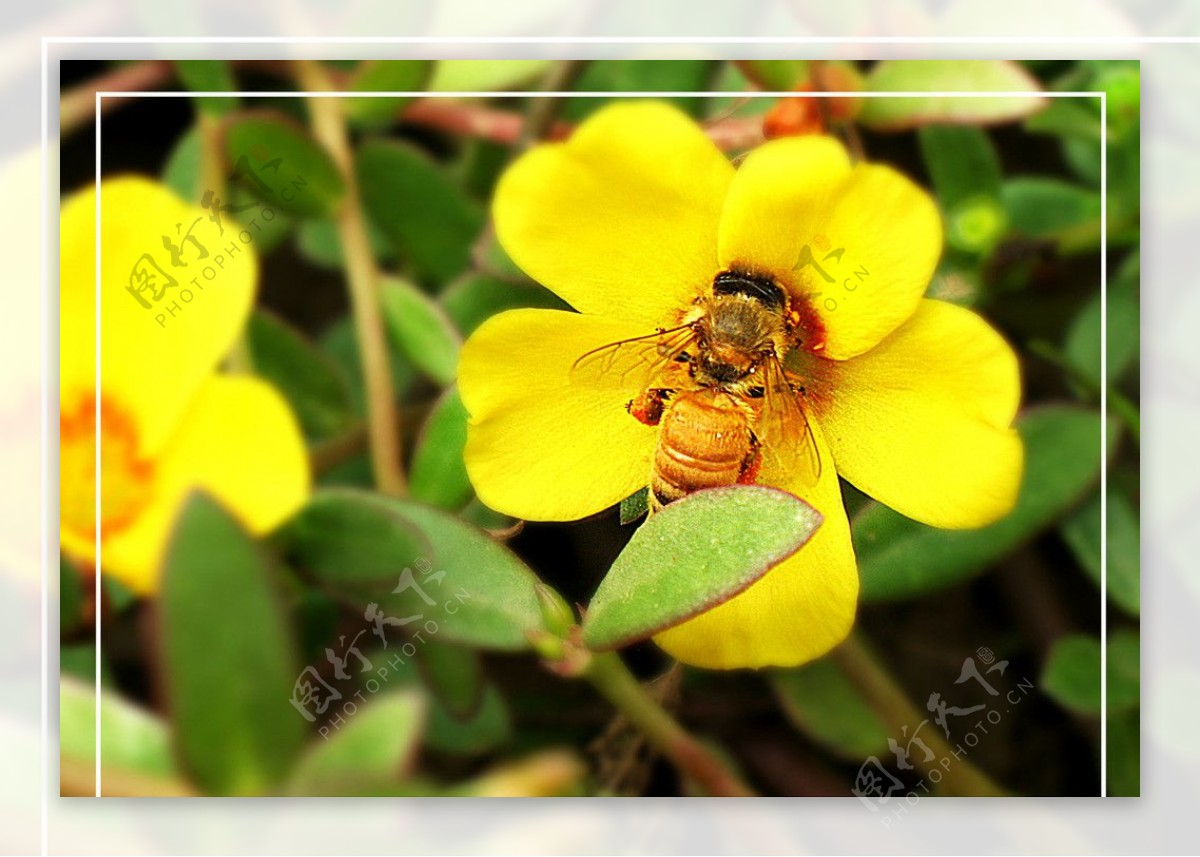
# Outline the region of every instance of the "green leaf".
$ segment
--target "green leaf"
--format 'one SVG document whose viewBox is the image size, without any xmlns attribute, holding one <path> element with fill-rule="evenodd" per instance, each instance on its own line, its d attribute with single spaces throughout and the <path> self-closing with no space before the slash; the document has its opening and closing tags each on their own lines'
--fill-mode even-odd
<svg viewBox="0 0 1200 857">
<path fill-rule="evenodd" d="M 1107 551 L 1108 564 L 1107 591 L 1109 598 L 1120 607 L 1136 617 L 1140 611 L 1140 526 L 1136 511 L 1123 494 L 1110 485 L 1108 492 L 1107 510 L 1108 516 Z M 1061 534 L 1089 577 L 1099 586 L 1101 578 L 1100 536 L 1102 527 L 1100 493 L 1096 492 L 1088 502 L 1062 525 Z"/>
<path fill-rule="evenodd" d="M 168 155 L 162 171 L 162 181 L 185 200 L 197 202 L 201 199 L 200 180 L 201 144 L 198 130 L 193 126 L 177 138 Z"/>
<path fill-rule="evenodd" d="M 346 491 L 323 490 L 315 492 L 308 503 L 280 534 L 295 565 L 319 580 L 340 590 L 366 594 L 383 587 L 387 590 L 394 586 L 404 569 L 413 567 L 422 557 L 429 561 L 434 548 L 420 530 L 388 506 L 370 500 L 368 494 Z"/>
<path fill-rule="evenodd" d="M 1107 707 L 1110 713 L 1137 707 L 1140 702 L 1140 638 L 1138 632 L 1124 629 L 1111 633 L 1108 640 L 1108 654 Z"/>
<path fill-rule="evenodd" d="M 1046 694 L 1070 710 L 1087 716 L 1101 712 L 1101 691 L 1100 682 L 1101 662 L 1100 641 L 1092 635 L 1078 634 L 1065 637 L 1056 642 L 1047 659 L 1041 678 L 1041 685 Z M 1140 648 L 1137 633 L 1119 630 L 1110 637 L 1108 647 L 1107 708 L 1110 714 L 1136 707 L 1139 701 Z"/>
<path fill-rule="evenodd" d="M 795 669 L 769 671 L 768 680 L 785 714 L 799 730 L 840 757 L 852 761 L 860 761 L 870 756 L 885 754 L 888 748 L 888 729 L 836 666 L 826 658 Z"/>
<path fill-rule="evenodd" d="M 645 487 L 621 501 L 619 509 L 619 519 L 622 526 L 627 525 L 639 519 L 649 512 L 649 488 Z"/>
<path fill-rule="evenodd" d="M 665 507 L 639 528 L 613 564 L 585 612 L 582 631 L 585 644 L 593 650 L 612 649 L 653 635 L 730 599 L 764 576 L 770 569 L 803 547 L 822 521 L 819 512 L 785 491 L 759 486 L 740 486 L 699 491 Z"/>
<path fill-rule="evenodd" d="M 1047 99 L 1041 94 L 1038 82 L 1016 63 L 1002 60 L 885 60 L 878 63 L 867 73 L 864 89 L 871 92 L 992 92 L 1018 93 L 1009 97 L 958 97 L 937 95 L 905 97 L 874 96 L 866 98 L 858 120 L 868 127 L 877 130 L 897 131 L 932 123 L 987 124 L 1011 121 L 1026 117 L 1045 106 Z"/>
<path fill-rule="evenodd" d="M 464 194 L 436 164 L 420 151 L 408 145 L 394 141 L 374 140 L 363 143 L 358 152 L 355 166 L 365 208 L 372 219 L 396 246 L 401 257 L 420 278 L 443 284 L 460 273 L 469 265 L 471 246 L 483 223 L 483 215 L 478 205 Z"/>
<path fill-rule="evenodd" d="M 153 776 L 176 776 L 177 772 L 171 749 L 167 725 L 159 718 L 124 698 L 115 690 L 105 687 L 100 700 L 101 766 Z M 60 752 L 63 759 L 72 759 L 94 766 L 96 756 L 95 739 L 96 697 L 94 685 L 65 676 L 60 682 L 59 708 Z"/>
<path fill-rule="evenodd" d="M 321 352 L 300 333 L 275 316 L 263 310 L 256 310 L 247 325 L 247 338 L 255 373 L 275 385 L 284 395 L 293 409 L 307 438 L 311 440 L 329 438 L 346 430 L 355 421 L 347 382 L 334 362 Z"/>
<path fill-rule="evenodd" d="M 320 490 L 316 497 L 359 505 L 372 505 L 400 517 L 424 536 L 431 546 L 424 576 L 400 592 L 381 597 L 380 606 L 393 617 L 418 616 L 435 623 L 439 640 L 486 648 L 515 651 L 529 648 L 527 633 L 545 630 L 535 590 L 536 575 L 512 553 L 474 527 L 445 512 L 416 502 L 398 500 L 349 489 Z"/>
<path fill-rule="evenodd" d="M 475 711 L 465 718 L 455 718 L 445 707 L 438 705 L 433 707 L 424 742 L 429 748 L 441 752 L 459 755 L 475 755 L 489 751 L 506 742 L 511 737 L 512 727 L 507 707 L 501 694 L 493 685 L 488 684 L 483 687 L 482 699 Z"/>
<path fill-rule="evenodd" d="M 964 126 L 929 126 L 918 129 L 918 139 L 923 159 L 939 201 L 945 211 L 950 211 L 963 202 L 979 196 L 995 198 L 999 195 L 1002 177 L 998 155 L 987 133 L 979 128 Z"/>
<path fill-rule="evenodd" d="M 499 59 L 495 60 L 441 60 L 437 62 L 429 86 L 430 91 L 442 92 L 499 91 L 521 88 L 543 74 L 552 65 L 550 60 Z"/>
<path fill-rule="evenodd" d="M 345 262 L 336 223 L 330 219 L 309 219 L 302 222 L 296 230 L 296 248 L 306 259 L 322 267 L 339 270 L 343 269 Z M 369 219 L 365 218 L 367 222 L 367 232 L 372 254 L 377 261 L 384 262 L 394 258 L 394 249 L 386 237 Z"/>
<path fill-rule="evenodd" d="M 1136 253 L 1122 268 L 1108 288 L 1107 384 L 1118 384 L 1138 359 L 1140 342 L 1140 304 L 1138 294 L 1138 282 L 1139 261 Z M 1085 304 L 1068 331 L 1063 351 L 1070 364 L 1098 390 L 1105 380 L 1101 365 L 1101 312 L 1103 296 L 1097 293 Z"/>
<path fill-rule="evenodd" d="M 580 91 L 621 93 L 626 92 L 674 92 L 707 91 L 714 61 L 697 59 L 667 61 L 621 59 L 592 61 L 586 67 L 572 89 Z M 607 104 L 625 99 L 619 95 L 607 97 L 571 98 L 563 105 L 562 114 L 565 119 L 577 122 L 582 120 Z M 695 118 L 700 118 L 706 106 L 706 98 L 663 96 L 659 99 L 672 104 Z"/>
<path fill-rule="evenodd" d="M 352 406 L 359 419 L 365 420 L 367 415 L 361 359 L 356 329 L 352 318 L 344 317 L 336 322 L 321 336 L 319 343 L 320 349 L 330 356 L 340 368 L 349 385 Z M 393 390 L 397 398 L 403 398 L 418 378 L 418 373 L 410 361 L 396 349 L 388 349 L 389 369 Z"/>
<path fill-rule="evenodd" d="M 434 62 L 426 60 L 366 60 L 361 62 L 347 85 L 346 90 L 361 92 L 398 92 L 423 90 L 433 71 Z M 415 97 L 378 97 L 372 97 L 342 99 L 343 107 L 349 120 L 357 126 L 369 129 L 378 129 L 388 126 L 397 118 L 400 112 Z"/>
<path fill-rule="evenodd" d="M 1027 132 L 1051 134 L 1056 136 L 1098 142 L 1102 137 L 1100 116 L 1094 105 L 1072 98 L 1056 98 L 1043 110 L 1028 118 L 1023 125 Z M 1090 99 L 1092 103 L 1099 99 Z"/>
<path fill-rule="evenodd" d="M 298 763 L 285 788 L 287 794 L 308 796 L 331 795 L 355 796 L 401 781 L 414 760 L 426 717 L 426 708 L 422 695 L 411 690 L 402 690 L 371 698 L 335 729 L 327 726 L 328 734 L 314 741 Z"/>
<path fill-rule="evenodd" d="M 537 308 L 569 310 L 569 306 L 550 291 L 537 285 L 518 283 L 485 274 L 475 274 L 459 279 L 443 292 L 440 298 L 442 306 L 464 336 L 470 335 L 479 325 L 492 316 L 505 310 L 523 308 Z"/>
<path fill-rule="evenodd" d="M 1015 509 L 1001 521 L 976 530 L 945 530 L 922 525 L 880 504 L 869 507 L 854 520 L 853 541 L 859 564 L 863 602 L 892 600 L 913 597 L 963 582 L 981 571 L 1054 522 L 1082 498 L 1097 481 L 1105 458 L 1100 449 L 1100 416 L 1092 410 L 1053 405 L 1029 412 L 1017 424 L 1024 442 L 1026 456 L 1023 481 Z"/>
<path fill-rule="evenodd" d="M 439 507 L 452 510 L 462 508 L 473 495 L 473 489 L 468 477 L 463 458 L 466 441 L 468 416 L 457 389 L 451 388 L 444 393 L 432 410 L 418 438 L 410 467 L 409 491 L 413 498 Z"/>
<path fill-rule="evenodd" d="M 808 62 L 804 60 L 743 60 L 736 63 L 745 76 L 761 90 L 768 91 L 791 91 L 808 78 Z"/>
<path fill-rule="evenodd" d="M 1070 237 L 1078 238 L 1092 236 L 1099 240 L 1100 197 L 1097 192 L 1057 179 L 1034 177 L 1007 180 L 1001 188 L 1001 199 L 1014 232 L 1029 237 L 1064 239 Z"/>
<path fill-rule="evenodd" d="M 228 160 L 233 166 L 230 182 L 247 190 L 270 207 L 297 217 L 319 217 L 332 215 L 344 195 L 345 184 L 337 168 L 322 147 L 301 128 L 281 117 L 250 116 L 232 122 L 226 129 L 225 136 Z"/>
<path fill-rule="evenodd" d="M 467 719 L 477 712 L 483 700 L 484 688 L 484 675 L 478 654 L 473 650 L 453 644 L 439 642 L 437 638 L 429 638 L 422 646 L 416 662 L 425 685 L 451 717 L 463 720 Z"/>
<path fill-rule="evenodd" d="M 446 386 L 454 382 L 461 339 L 453 324 L 438 304 L 416 287 L 405 281 L 394 278 L 384 278 L 380 288 L 380 298 L 385 324 L 395 346 L 414 364 L 441 385 Z"/>
<path fill-rule="evenodd" d="M 188 89 L 195 92 L 226 92 L 237 93 L 238 87 L 228 62 L 217 60 L 177 60 L 174 64 L 181 80 Z M 224 115 L 238 108 L 238 99 L 234 97 L 202 96 L 194 99 L 199 109 L 216 116 Z"/>
<path fill-rule="evenodd" d="M 296 649 L 279 594 L 275 591 L 264 555 L 228 513 L 203 494 L 193 494 L 184 506 L 168 548 L 159 603 L 167 695 L 181 761 L 204 790 L 211 794 L 247 795 L 269 792 L 289 769 L 304 739 L 304 721 L 290 702 L 298 670 Z"/>
<path fill-rule="evenodd" d="M 924 161 L 928 170 L 946 222 L 948 243 L 954 248 L 976 254 L 988 252 L 1003 235 L 1006 225 L 1006 215 L 999 201 L 1001 171 L 998 156 L 987 134 L 982 129 L 966 126 L 929 126 L 918 129 L 918 137 Z"/>
</svg>

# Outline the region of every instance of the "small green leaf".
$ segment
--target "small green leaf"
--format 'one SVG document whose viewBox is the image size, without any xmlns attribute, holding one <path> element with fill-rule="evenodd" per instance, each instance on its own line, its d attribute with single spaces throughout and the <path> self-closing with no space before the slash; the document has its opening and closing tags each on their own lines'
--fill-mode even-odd
<svg viewBox="0 0 1200 857">
<path fill-rule="evenodd" d="M 1002 236 L 1006 225 L 1005 213 L 999 202 L 1001 171 L 998 156 L 987 134 L 982 129 L 966 126 L 927 126 L 919 129 L 918 136 L 924 162 L 929 172 L 947 227 L 946 240 L 952 247 L 976 254 L 988 252 Z"/>
<path fill-rule="evenodd" d="M 1065 249 L 1093 246 L 1100 239 L 1100 195 L 1094 191 L 1057 179 L 1033 177 L 1006 180 L 1001 189 L 1001 200 L 1008 216 L 1009 223 L 1015 233 L 1026 237 L 1054 239 L 1065 245 Z"/>
<path fill-rule="evenodd" d="M 351 402 L 355 413 L 362 421 L 367 418 L 362 365 L 356 329 L 352 318 L 344 317 L 336 322 L 320 337 L 319 344 L 322 351 L 329 355 L 340 368 L 349 385 Z M 403 398 L 418 378 L 418 374 L 412 363 L 396 349 L 388 349 L 389 369 L 393 390 L 397 398 Z"/>
<path fill-rule="evenodd" d="M 386 278 L 381 282 L 380 297 L 385 323 L 395 346 L 414 364 L 441 385 L 446 386 L 454 381 L 461 340 L 457 330 L 438 304 L 410 283 L 394 278 Z"/>
<path fill-rule="evenodd" d="M 478 205 L 466 196 L 442 170 L 422 152 L 408 145 L 390 140 L 370 140 L 359 148 L 355 166 L 365 208 L 372 219 L 396 246 L 401 257 L 420 278 L 444 284 L 463 271 L 469 265 L 471 246 L 483 223 L 483 215 Z"/>
<path fill-rule="evenodd" d="M 853 761 L 860 761 L 872 755 L 883 755 L 888 749 L 888 729 L 836 666 L 826 658 L 795 669 L 770 671 L 768 680 L 785 714 L 797 728 L 838 756 Z"/>
<path fill-rule="evenodd" d="M 1099 99 L 1078 100 L 1073 98 L 1056 98 L 1043 110 L 1029 117 L 1024 124 L 1025 130 L 1032 133 L 1041 133 L 1096 142 L 1102 139 L 1102 130 L 1099 112 L 1092 102 L 1098 103 Z"/>
<path fill-rule="evenodd" d="M 1108 288 L 1107 375 L 1105 379 L 1101 364 L 1101 308 L 1103 296 L 1097 293 L 1085 304 L 1068 331 L 1063 351 L 1070 364 L 1098 389 L 1105 380 L 1110 384 L 1117 384 L 1138 359 L 1140 341 L 1140 304 L 1138 294 L 1139 261 L 1136 253 L 1123 267 Z"/>
<path fill-rule="evenodd" d="M 177 772 L 171 749 L 167 725 L 153 714 L 125 699 L 115 690 L 105 687 L 100 697 L 101 765 L 152 776 L 176 776 Z M 65 676 L 60 683 L 59 709 L 60 749 L 61 757 L 95 765 L 96 697 L 94 685 Z"/>
<path fill-rule="evenodd" d="M 1046 693 L 1066 708 L 1081 714 L 1098 714 L 1101 710 L 1101 690 L 1100 681 L 1101 661 L 1100 642 L 1095 636 L 1079 634 L 1065 637 L 1056 642 L 1047 659 L 1041 678 L 1041 685 Z M 1118 631 L 1109 638 L 1108 653 L 1107 709 L 1111 714 L 1136 707 L 1139 701 L 1140 647 L 1136 632 Z"/>
<path fill-rule="evenodd" d="M 228 162 L 232 165 L 231 183 L 247 190 L 268 206 L 298 217 L 320 217 L 332 214 L 343 197 L 345 189 L 343 179 L 327 153 L 300 127 L 281 117 L 250 116 L 233 122 L 225 129 Z"/>
<path fill-rule="evenodd" d="M 619 516 L 620 524 L 624 526 L 634 522 L 648 513 L 649 509 L 649 488 L 645 487 L 622 500 L 619 509 Z"/>
<path fill-rule="evenodd" d="M 672 61 L 618 59 L 590 61 L 572 88 L 579 91 L 614 93 L 612 97 L 571 98 L 563 105 L 562 116 L 569 121 L 581 121 L 607 104 L 623 100 L 621 92 L 707 92 L 714 65 L 712 60 L 698 59 L 676 60 Z M 660 100 L 674 105 L 695 118 L 700 118 L 707 105 L 707 99 L 698 97 L 660 96 Z"/>
<path fill-rule="evenodd" d="M 453 510 L 461 508 L 473 495 L 473 489 L 468 477 L 463 459 L 467 430 L 467 413 L 457 389 L 451 388 L 444 393 L 432 410 L 418 438 L 410 468 L 409 490 L 413 498 L 441 508 Z"/>
<path fill-rule="evenodd" d="M 371 698 L 336 728 L 327 725 L 328 734 L 314 740 L 297 765 L 285 788 L 286 794 L 306 796 L 337 795 L 355 796 L 401 781 L 414 760 L 426 717 L 426 708 L 422 695 L 412 690 L 402 690 Z"/>
<path fill-rule="evenodd" d="M 201 145 L 198 130 L 193 126 L 177 138 L 168 155 L 162 170 L 162 181 L 186 201 L 199 202 L 202 192 L 199 186 L 200 178 Z"/>
<path fill-rule="evenodd" d="M 736 63 L 746 77 L 760 90 L 781 92 L 793 90 L 808 78 L 808 62 L 804 60 L 744 60 Z"/>
<path fill-rule="evenodd" d="M 975 530 L 945 530 L 922 525 L 880 504 L 869 507 L 854 520 L 853 539 L 859 562 L 862 601 L 884 601 L 912 597 L 960 583 L 978 573 L 1048 526 L 1080 500 L 1097 481 L 1105 458 L 1100 449 L 1100 416 L 1091 410 L 1054 405 L 1030 412 L 1017 422 L 1025 445 L 1024 477 L 1015 509 L 1000 522 Z"/>
<path fill-rule="evenodd" d="M 444 291 L 440 298 L 442 306 L 464 336 L 468 336 L 485 321 L 492 316 L 505 310 L 521 308 L 539 308 L 569 310 L 569 306 L 550 291 L 531 283 L 518 283 L 485 274 L 473 274 L 459 279 Z"/>
<path fill-rule="evenodd" d="M 1021 119 L 1043 108 L 1047 102 L 1036 80 L 1016 63 L 1002 60 L 885 60 L 879 62 L 867 73 L 864 90 L 874 92 L 983 92 L 1016 93 L 1008 97 L 898 96 L 867 97 L 858 121 L 875 130 L 898 131 L 933 123 L 990 124 Z"/>
<path fill-rule="evenodd" d="M 500 91 L 520 88 L 541 76 L 552 65 L 550 60 L 497 59 L 493 60 L 441 60 L 437 62 L 429 86 L 430 91 L 445 92 Z"/>
<path fill-rule="evenodd" d="M 347 85 L 346 90 L 361 92 L 398 92 L 423 90 L 433 71 L 434 62 L 426 60 L 367 60 L 361 62 Z M 371 97 L 343 99 L 344 110 L 352 123 L 366 129 L 378 129 L 388 126 L 397 118 L 400 112 L 414 97 L 395 97 L 377 96 Z"/>
<path fill-rule="evenodd" d="M 303 742 L 305 722 L 290 702 L 298 672 L 296 648 L 280 597 L 274 588 L 264 555 L 229 514 L 203 494 L 195 494 L 186 502 L 169 545 L 159 603 L 167 696 L 181 762 L 205 791 L 217 795 L 262 794 L 271 790 L 291 766 Z"/>
<path fill-rule="evenodd" d="M 1140 612 L 1140 527 L 1136 511 L 1123 494 L 1110 485 L 1107 504 L 1108 522 L 1107 545 L 1108 570 L 1106 579 L 1108 596 L 1114 603 L 1135 616 Z M 1090 578 L 1099 586 L 1101 578 L 1101 558 L 1100 554 L 1101 516 L 1100 493 L 1096 492 L 1083 507 L 1063 524 L 1061 532 L 1064 539 Z"/>
<path fill-rule="evenodd" d="M 975 197 L 999 197 L 1002 177 L 998 154 L 987 133 L 979 128 L 964 126 L 929 126 L 918 129 L 918 139 L 923 159 L 939 201 L 945 211 L 953 210 L 958 204 Z"/>
<path fill-rule="evenodd" d="M 393 617 L 419 616 L 436 624 L 439 640 L 484 648 L 514 651 L 529 648 L 528 633 L 545 630 L 535 589 L 537 578 L 511 551 L 449 513 L 412 501 L 403 501 L 349 489 L 326 489 L 316 495 L 324 501 L 375 507 L 397 516 L 419 531 L 431 546 L 423 572 L 406 585 L 396 584 L 400 590 L 378 599 L 383 610 Z"/>
<path fill-rule="evenodd" d="M 367 494 L 323 489 L 315 493 L 306 505 L 280 534 L 296 566 L 320 580 L 339 589 L 365 593 L 394 586 L 404 569 L 413 567 L 422 557 L 431 562 L 433 547 L 420 530 L 386 505 L 370 501 Z"/>
<path fill-rule="evenodd" d="M 326 439 L 345 431 L 354 421 L 348 384 L 333 361 L 306 340 L 301 333 L 266 311 L 256 309 L 247 326 L 247 338 L 255 373 L 274 384 L 285 396 L 295 412 L 306 437 L 312 440 Z"/>
<path fill-rule="evenodd" d="M 501 694 L 492 684 L 486 684 L 483 689 L 482 699 L 475 711 L 465 718 L 456 718 L 441 705 L 433 706 L 424 742 L 429 748 L 440 752 L 458 755 L 475 755 L 489 751 L 506 742 L 511 736 L 512 727 L 507 707 Z"/>
<path fill-rule="evenodd" d="M 309 219 L 300 223 L 296 231 L 296 248 L 306 259 L 322 267 L 340 270 L 344 268 L 344 258 L 336 225 L 332 219 Z M 372 254 L 377 261 L 384 262 L 394 258 L 394 249 L 383 233 L 366 217 L 368 237 Z"/>
<path fill-rule="evenodd" d="M 475 651 L 458 645 L 441 642 L 435 637 L 431 637 L 422 645 L 417 663 L 422 678 L 426 686 L 438 701 L 453 718 L 464 720 L 475 714 L 483 701 L 484 678 L 479 656 Z"/>
<path fill-rule="evenodd" d="M 677 501 L 649 518 L 636 532 L 611 567 L 586 610 L 583 623 L 583 641 L 594 650 L 610 649 L 649 637 L 734 597 L 766 574 L 773 567 L 802 548 L 823 520 L 816 510 L 784 491 L 760 486 L 742 486 L 701 491 Z"/>
<path fill-rule="evenodd" d="M 224 92 L 237 93 L 238 87 L 228 62 L 217 60 L 177 60 L 174 65 L 181 80 L 188 89 L 195 92 Z M 198 107 L 208 113 L 218 116 L 227 114 L 238 108 L 238 99 L 234 97 L 204 96 L 195 98 Z"/>
</svg>

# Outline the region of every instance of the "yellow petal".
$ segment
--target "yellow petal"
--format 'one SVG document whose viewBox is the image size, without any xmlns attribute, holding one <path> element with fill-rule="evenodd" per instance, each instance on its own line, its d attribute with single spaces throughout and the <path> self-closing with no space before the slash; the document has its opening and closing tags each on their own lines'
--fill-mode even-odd
<svg viewBox="0 0 1200 857">
<path fill-rule="evenodd" d="M 764 477 L 764 484 L 776 484 L 811 503 L 825 518 L 808 543 L 739 596 L 654 637 L 659 646 L 680 661 L 704 668 L 725 669 L 744 667 L 795 666 L 820 657 L 844 640 L 852 627 L 857 606 L 858 580 L 856 563 L 837 476 L 817 426 L 812 427 L 824 463 L 820 478 L 812 488 L 803 488 L 795 477 L 790 482 Z"/>
<path fill-rule="evenodd" d="M 101 192 L 101 234 L 102 390 L 105 397 L 120 401 L 137 424 L 142 454 L 153 455 L 167 440 L 193 394 L 233 344 L 252 306 L 257 273 L 253 229 L 244 230 L 223 213 L 220 230 L 207 210 L 181 200 L 165 186 L 148 179 L 130 176 L 103 181 Z M 69 408 L 95 388 L 96 241 L 94 188 L 87 188 L 64 202 L 61 218 L 60 325 L 60 397 Z M 164 242 L 181 248 L 176 259 Z"/>
<path fill-rule="evenodd" d="M 866 354 L 846 362 L 825 361 L 812 380 L 812 400 L 840 473 L 858 488 L 907 516 L 930 525 L 949 528 L 978 527 L 992 522 L 1012 510 L 1023 470 L 1023 446 L 1011 424 L 1020 400 L 1020 373 L 1015 352 L 989 324 L 973 312 L 944 302 L 924 299 L 913 318 Z"/>
<path fill-rule="evenodd" d="M 721 223 L 719 258 L 722 266 L 740 268 L 771 276 L 809 304 L 819 319 L 808 335 L 809 347 L 835 359 L 848 359 L 871 348 L 912 314 L 928 285 L 942 247 L 942 228 L 936 205 L 927 193 L 890 167 L 862 164 L 852 167 L 842 146 L 829 137 L 806 136 L 778 139 L 762 145 L 747 157 L 731 184 Z"/>
<path fill-rule="evenodd" d="M 151 499 L 132 525 L 103 537 L 102 569 L 141 595 L 155 591 L 171 528 L 189 491 L 203 488 L 231 511 L 252 534 L 268 532 L 299 510 L 310 492 L 310 478 L 306 449 L 296 420 L 283 398 L 269 384 L 244 376 L 214 376 L 203 384 L 181 422 L 179 431 L 169 439 L 156 465 Z"/>
<path fill-rule="evenodd" d="M 470 415 L 465 456 L 466 468 L 481 500 L 498 511 L 528 520 L 576 520 L 604 509 L 647 485 L 656 430 L 639 423 L 624 407 L 640 391 L 635 380 L 613 372 L 573 383 L 572 366 L 581 355 L 595 348 L 645 332 L 641 326 L 624 320 L 552 310 L 522 309 L 502 313 L 486 321 L 465 343 L 460 359 L 459 382 L 463 402 Z"/>
<path fill-rule="evenodd" d="M 734 169 L 694 121 L 676 109 L 658 102 L 633 102 L 604 107 L 581 125 L 566 143 L 540 145 L 518 159 L 501 177 L 492 207 L 500 243 L 519 266 L 583 313 L 613 313 L 651 328 L 672 318 L 710 285 L 717 271 L 716 242 L 721 206 Z"/>
</svg>

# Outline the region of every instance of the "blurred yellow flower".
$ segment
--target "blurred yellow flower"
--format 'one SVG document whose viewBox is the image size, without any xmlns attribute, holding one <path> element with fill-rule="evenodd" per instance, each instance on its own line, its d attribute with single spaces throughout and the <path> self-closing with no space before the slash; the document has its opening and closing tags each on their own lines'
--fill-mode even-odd
<svg viewBox="0 0 1200 857">
<path fill-rule="evenodd" d="M 142 178 L 122 177 L 102 182 L 100 307 L 102 328 L 100 390 L 96 390 L 96 197 L 94 187 L 64 200 L 61 217 L 60 346 L 60 536 L 63 552 L 84 565 L 95 565 L 96 520 L 95 415 L 99 409 L 101 436 L 101 569 L 139 594 L 154 592 L 171 526 L 189 491 L 200 488 L 217 498 L 254 533 L 267 532 L 299 509 L 311 489 L 308 462 L 300 429 L 286 402 L 270 385 L 250 377 L 218 374 L 218 364 L 239 337 L 253 304 L 258 268 L 251 232 L 217 212 L 183 202 L 162 184 Z"/>
<path fill-rule="evenodd" d="M 825 136 L 786 137 L 760 146 L 736 169 L 690 118 L 664 104 L 642 101 L 603 108 L 576 130 L 568 142 L 536 147 L 514 163 L 498 183 L 493 209 L 498 238 L 515 262 L 579 311 L 513 310 L 490 319 L 465 343 L 460 364 L 460 388 L 470 419 L 465 463 L 482 501 L 501 512 L 533 520 L 573 520 L 598 512 L 647 485 L 660 429 L 634 418 L 625 406 L 646 391 L 636 374 L 611 373 L 585 385 L 571 372 L 579 356 L 606 344 L 688 324 L 722 272 L 774 283 L 787 294 L 786 367 L 804 384 L 797 397 L 812 432 L 804 445 L 776 451 L 790 460 L 765 463 L 757 481 L 795 492 L 824 515 L 824 523 L 809 544 L 739 596 L 655 637 L 660 646 L 683 662 L 713 668 L 795 665 L 820 656 L 846 638 L 855 615 L 859 579 L 837 475 L 902 513 L 927 524 L 952 528 L 981 526 L 1002 517 L 1014 505 L 1023 465 L 1023 446 L 1011 425 L 1021 397 L 1016 354 L 993 328 L 972 311 L 923 297 L 942 249 L 942 227 L 934 200 L 905 177 L 885 165 L 852 165 L 841 144 Z M 814 472 L 813 451 L 825 465 Z"/>
</svg>

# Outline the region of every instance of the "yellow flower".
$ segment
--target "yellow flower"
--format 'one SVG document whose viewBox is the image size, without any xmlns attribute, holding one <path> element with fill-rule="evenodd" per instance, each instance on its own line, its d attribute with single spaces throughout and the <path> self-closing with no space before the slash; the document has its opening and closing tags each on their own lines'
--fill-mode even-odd
<svg viewBox="0 0 1200 857">
<path fill-rule="evenodd" d="M 200 487 L 218 499 L 254 533 L 266 532 L 295 512 L 305 502 L 311 484 L 300 428 L 286 403 L 270 385 L 249 377 L 217 374 L 217 367 L 242 330 L 254 300 L 257 266 L 252 234 L 229 219 L 211 220 L 209 211 L 183 202 L 161 184 L 141 178 L 124 177 L 105 181 L 101 185 L 101 373 L 99 399 L 101 430 L 101 541 L 103 571 L 141 595 L 154 592 L 172 524 L 189 491 Z M 60 536 L 63 552 L 84 564 L 95 564 L 96 318 L 96 195 L 91 188 L 64 201 L 61 218 L 60 345 Z"/>
<path fill-rule="evenodd" d="M 736 170 L 690 119 L 663 104 L 644 102 L 607 107 L 579 127 L 567 143 L 539 146 L 516 161 L 500 180 L 493 207 L 498 238 L 516 263 L 579 311 L 528 310 L 502 312 L 475 331 L 461 353 L 460 386 L 470 420 L 465 464 L 483 502 L 503 512 L 533 520 L 573 520 L 598 512 L 647 485 L 658 429 L 633 419 L 624 405 L 640 393 L 632 376 L 611 373 L 592 384 L 572 383 L 572 365 L 591 348 L 682 324 L 698 296 L 711 294 L 715 275 L 731 269 L 769 278 L 788 291 L 799 344 L 787 357 L 787 366 L 805 381 L 801 401 L 822 466 L 818 479 L 802 450 L 786 450 L 795 460 L 763 469 L 758 481 L 790 490 L 824 513 L 824 522 L 809 544 L 739 596 L 655 637 L 659 645 L 681 661 L 710 668 L 796 665 L 822 655 L 846 637 L 856 612 L 858 576 L 837 475 L 907 516 L 938 527 L 967 528 L 994 522 L 1013 507 L 1022 471 L 1023 447 L 1011 425 L 1021 396 L 1017 358 L 1001 336 L 974 312 L 922 297 L 943 247 L 937 207 L 926 193 L 886 165 L 852 165 L 840 143 L 821 135 L 781 139 L 759 146 Z"/>
</svg>

